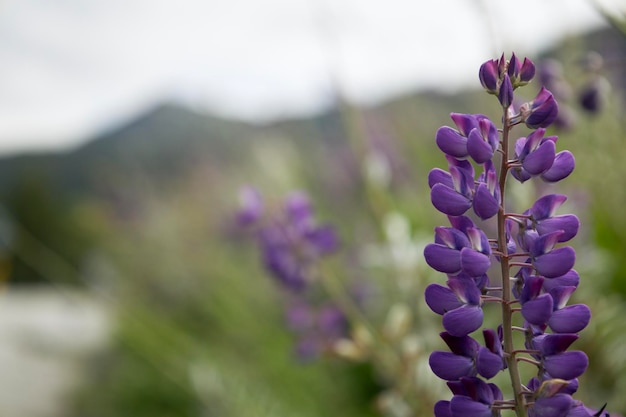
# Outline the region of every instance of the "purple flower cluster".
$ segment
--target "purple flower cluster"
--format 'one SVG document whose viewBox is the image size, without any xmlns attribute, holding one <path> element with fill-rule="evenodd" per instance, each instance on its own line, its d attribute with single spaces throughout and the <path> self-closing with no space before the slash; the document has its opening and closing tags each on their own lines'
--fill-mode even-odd
<svg viewBox="0 0 626 417">
<path fill-rule="evenodd" d="M 309 199 L 303 192 L 294 192 L 286 197 L 281 212 L 270 218 L 264 217 L 264 206 L 261 196 L 255 188 L 243 188 L 240 192 L 241 207 L 236 214 L 236 219 L 240 226 L 253 230 L 258 239 L 259 247 L 264 265 L 281 286 L 291 292 L 303 292 L 314 277 L 314 270 L 320 258 L 334 252 L 338 246 L 337 236 L 333 228 L 329 225 L 321 225 L 317 224 Z"/>
<path fill-rule="evenodd" d="M 520 62 L 513 53 L 510 60 L 500 59 L 488 61 L 481 66 L 478 76 L 484 88 L 498 98 L 503 110 L 503 126 L 500 131 L 486 116 L 478 114 L 451 114 L 455 127 L 441 127 L 436 133 L 436 142 L 448 160 L 448 171 L 436 168 L 431 171 L 428 178 L 433 206 L 448 217 L 451 227 L 435 227 L 435 241 L 425 247 L 424 257 L 432 268 L 447 275 L 446 285 L 430 284 L 425 291 L 426 304 L 441 317 L 444 330 L 440 335 L 450 351 L 433 351 L 429 360 L 432 372 L 446 381 L 453 395 L 451 401 L 439 401 L 435 407 L 435 417 L 499 417 L 501 410 L 514 410 L 517 416 L 583 417 L 599 415 L 572 397 L 578 386 L 577 378 L 587 369 L 588 357 L 582 352 L 568 349 L 592 318 L 589 308 L 583 304 L 566 305 L 579 284 L 579 274 L 573 269 L 576 256 L 573 247 L 564 245 L 578 233 L 579 219 L 573 214 L 556 215 L 557 211 L 566 199 L 565 195 L 549 194 L 540 198 L 523 213 L 506 213 L 505 198 L 506 180 L 511 177 L 522 183 L 536 177 L 551 184 L 567 177 L 574 170 L 575 160 L 569 151 L 556 152 L 557 136 L 546 136 L 546 129 L 558 116 L 558 106 L 551 92 L 542 87 L 534 100 L 517 106 L 514 99 L 514 90 L 531 82 L 535 72 L 534 64 L 527 58 Z M 483 326 L 483 309 L 487 303 L 501 305 L 503 321 L 497 330 L 483 329 L 483 346 L 470 335 Z M 514 398 L 505 400 L 498 386 L 485 382 L 506 368 L 509 372 Z M 496 222 L 497 236 L 491 240 L 472 219 L 473 215 L 484 221 L 492 219 Z M 518 369 L 520 362 L 536 366 L 536 376 L 523 385 Z M 518 139 L 509 151 L 510 134 L 513 127 L 524 123 L 531 131 Z M 489 275 L 492 264 L 499 264 L 501 286 L 491 286 Z M 513 331 L 524 333 L 525 347 L 514 348 Z M 475 165 L 483 169 L 479 176 L 475 175 Z"/>
<path fill-rule="evenodd" d="M 240 190 L 240 207 L 234 216 L 238 225 L 256 237 L 262 261 L 266 269 L 284 292 L 288 300 L 286 311 L 287 324 L 296 336 L 296 355 L 302 359 L 310 359 L 328 347 L 334 341 L 346 335 L 348 329 L 347 320 L 343 312 L 331 303 L 319 299 L 319 292 L 315 286 L 320 278 L 319 263 L 322 258 L 336 251 L 339 244 L 334 228 L 329 225 L 321 225 L 317 223 L 308 197 L 302 192 L 294 192 L 286 197 L 278 213 L 267 213 L 262 197 L 255 188 L 245 187 Z"/>
</svg>

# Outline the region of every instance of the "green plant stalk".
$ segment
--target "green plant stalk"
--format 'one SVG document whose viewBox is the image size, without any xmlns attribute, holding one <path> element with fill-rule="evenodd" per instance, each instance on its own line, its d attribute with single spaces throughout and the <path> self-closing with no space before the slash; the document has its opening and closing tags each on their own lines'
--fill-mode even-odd
<svg viewBox="0 0 626 417">
<path fill-rule="evenodd" d="M 514 351 L 512 326 L 511 291 L 509 256 L 507 252 L 507 244 L 505 222 L 506 215 L 505 210 L 505 190 L 506 182 L 509 166 L 508 156 L 509 142 L 509 135 L 511 126 L 506 107 L 503 110 L 504 117 L 503 118 L 504 122 L 501 145 L 502 149 L 502 154 L 499 181 L 499 185 L 501 197 L 501 202 L 497 217 L 497 225 L 498 235 L 497 237 L 498 249 L 501 253 L 500 261 L 502 282 L 502 318 L 504 351 L 515 399 L 515 410 L 517 417 L 526 417 L 524 394 L 516 358 Z"/>
</svg>

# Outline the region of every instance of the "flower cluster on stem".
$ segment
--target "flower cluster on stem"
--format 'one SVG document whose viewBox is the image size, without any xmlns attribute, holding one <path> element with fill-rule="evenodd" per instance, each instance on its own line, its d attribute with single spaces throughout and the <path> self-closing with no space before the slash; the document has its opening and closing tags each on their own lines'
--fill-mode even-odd
<svg viewBox="0 0 626 417">
<path fill-rule="evenodd" d="M 308 196 L 302 192 L 293 192 L 285 198 L 281 210 L 277 213 L 267 213 L 261 196 L 256 189 L 249 187 L 240 189 L 240 207 L 235 216 L 236 224 L 256 238 L 263 263 L 266 269 L 283 291 L 287 299 L 285 314 L 287 325 L 297 338 L 295 352 L 298 358 L 308 360 L 329 349 L 338 340 L 345 337 L 348 331 L 348 320 L 344 312 L 332 300 L 328 300 L 319 294 L 320 277 L 319 266 L 321 259 L 335 252 L 339 245 L 338 239 L 333 226 L 325 224 L 317 224 Z"/>
<path fill-rule="evenodd" d="M 440 335 L 450 351 L 432 352 L 429 365 L 435 374 L 446 381 L 453 395 L 451 399 L 439 401 L 434 408 L 435 417 L 499 417 L 502 410 L 513 410 L 518 417 L 566 417 L 609 416 L 603 411 L 591 410 L 572 397 L 578 386 L 578 378 L 587 369 L 588 359 L 584 352 L 568 349 L 589 322 L 592 314 L 585 304 L 568 305 L 568 300 L 579 284 L 579 274 L 573 269 L 576 257 L 574 249 L 565 244 L 578 233 L 579 221 L 575 215 L 556 213 L 567 197 L 561 194 L 546 194 L 523 212 L 509 212 L 505 199 L 507 180 L 513 179 L 523 183 L 534 178 L 553 184 L 569 176 L 575 165 L 574 156 L 568 151 L 557 152 L 557 136 L 546 136 L 546 128 L 557 119 L 558 105 L 551 92 L 543 86 L 534 99 L 518 106 L 514 100 L 515 90 L 529 83 L 535 75 L 535 66 L 527 57 L 521 62 L 513 53 L 509 60 L 502 57 L 484 63 L 479 70 L 480 82 L 487 92 L 496 96 L 502 108 L 501 128 L 482 114 L 450 114 L 455 127 L 442 126 L 436 133 L 436 143 L 447 159 L 449 170 L 433 169 L 428 178 L 433 206 L 448 217 L 450 226 L 435 228 L 435 242 L 425 246 L 424 257 L 432 268 L 447 275 L 446 285 L 431 283 L 425 290 L 425 301 L 435 313 L 442 315 L 443 331 Z M 483 326 L 483 310 L 487 304 L 500 305 L 502 324 L 496 329 L 482 329 L 484 345 L 470 335 Z M 514 398 L 504 399 L 501 389 L 489 380 L 502 371 L 508 372 Z M 537 371 L 529 381 L 522 381 L 520 366 L 533 366 Z M 531 131 L 513 141 L 513 129 L 523 124 Z M 489 220 L 497 235 L 489 238 L 480 226 Z M 523 334 L 524 346 L 514 346 L 514 331 Z M 490 276 L 492 270 L 499 270 L 500 279 L 492 286 Z M 478 177 L 476 167 L 483 168 Z"/>
</svg>

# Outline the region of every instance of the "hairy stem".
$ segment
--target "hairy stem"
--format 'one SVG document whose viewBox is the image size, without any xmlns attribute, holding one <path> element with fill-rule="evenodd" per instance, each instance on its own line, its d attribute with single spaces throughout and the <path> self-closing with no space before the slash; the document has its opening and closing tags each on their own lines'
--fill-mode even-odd
<svg viewBox="0 0 626 417">
<path fill-rule="evenodd" d="M 502 279 L 502 297 L 504 302 L 501 304 L 502 308 L 503 341 L 504 349 L 515 400 L 515 410 L 517 417 L 526 417 L 526 412 L 524 402 L 523 391 L 517 361 L 514 354 L 512 314 L 511 300 L 512 295 L 511 288 L 509 255 L 500 256 L 501 273 Z M 501 199 L 501 204 L 497 216 L 497 220 L 498 238 L 497 236 L 498 247 L 501 252 L 506 254 L 507 248 L 507 243 L 505 221 L 507 215 L 505 211 L 505 186 L 509 167 L 508 162 L 509 135 L 511 127 L 507 113 L 506 107 L 504 110 L 504 124 L 502 132 L 502 151 L 499 183 Z"/>
</svg>

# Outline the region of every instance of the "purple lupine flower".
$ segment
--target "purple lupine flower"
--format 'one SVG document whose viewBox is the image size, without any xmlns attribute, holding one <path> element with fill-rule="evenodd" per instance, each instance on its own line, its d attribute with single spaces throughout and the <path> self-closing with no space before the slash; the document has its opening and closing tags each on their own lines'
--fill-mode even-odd
<svg viewBox="0 0 626 417">
<path fill-rule="evenodd" d="M 468 237 L 463 233 L 455 228 L 447 227 L 435 227 L 435 243 L 427 245 L 425 249 L 424 254 L 426 261 L 431 267 L 437 271 L 455 275 L 461 272 L 462 268 L 461 261 L 461 250 L 470 247 L 470 242 Z"/>
<path fill-rule="evenodd" d="M 504 74 L 500 88 L 498 92 L 498 99 L 503 108 L 508 109 L 513 102 L 513 86 L 510 78 L 508 74 Z"/>
<path fill-rule="evenodd" d="M 519 298 L 520 303 L 522 306 L 521 314 L 528 323 L 535 325 L 542 325 L 548 322 L 553 312 L 553 298 L 548 294 L 541 294 L 544 278 L 539 276 L 531 276 L 524 279 L 524 285 Z"/>
<path fill-rule="evenodd" d="M 535 64 L 529 59 L 525 57 L 523 62 L 521 62 L 517 58 L 513 52 L 509 63 L 507 72 L 514 88 L 526 85 L 532 80 L 535 74 Z"/>
<path fill-rule="evenodd" d="M 525 123 L 527 127 L 531 129 L 544 128 L 553 123 L 558 114 L 558 105 L 552 93 L 543 86 L 540 91 L 533 100 L 522 105 L 520 111 L 521 121 Z"/>
<path fill-rule="evenodd" d="M 477 184 L 472 202 L 473 209 L 477 216 L 484 220 L 488 219 L 496 215 L 499 209 L 501 200 L 496 171 L 492 161 L 490 160 L 484 164 L 484 171 L 478 179 Z"/>
<path fill-rule="evenodd" d="M 466 161 L 459 161 L 453 158 L 449 158 L 449 173 L 438 168 L 433 169 L 429 174 L 429 185 L 431 188 L 431 201 L 436 208 L 443 213 L 448 215 L 457 216 L 464 214 L 472 205 L 472 199 L 474 187 L 474 170 L 470 163 Z"/>
<path fill-rule="evenodd" d="M 425 298 L 426 302 L 432 311 L 443 316 L 442 324 L 444 328 L 450 335 L 460 337 L 465 336 L 479 328 L 483 322 L 483 312 L 481 306 L 480 290 L 476 286 L 473 280 L 450 277 L 447 282 L 447 287 L 437 284 L 430 284 L 425 291 Z"/>
<path fill-rule="evenodd" d="M 584 304 L 566 305 L 570 297 L 577 287 L 574 286 L 560 286 L 552 289 L 549 293 L 553 300 L 553 304 L 554 310 L 551 315 L 548 324 L 553 331 L 557 333 L 577 333 L 584 329 L 588 324 L 591 318 L 591 312 L 588 306 Z"/>
<path fill-rule="evenodd" d="M 526 137 L 522 137 L 517 140 L 515 144 L 515 151 L 517 159 L 521 165 L 514 167 L 511 171 L 512 175 L 522 183 L 534 176 L 542 174 L 550 169 L 554 162 L 556 154 L 556 146 L 557 136 L 544 137 L 545 129 L 541 128 L 534 131 Z"/>
<path fill-rule="evenodd" d="M 436 142 L 438 146 L 445 154 L 460 160 L 466 159 L 470 155 L 468 149 L 468 139 L 472 131 L 477 128 L 476 133 L 483 136 L 479 139 L 487 141 L 491 147 L 493 136 L 489 124 L 485 122 L 481 128 L 480 121 L 487 118 L 483 115 L 479 114 L 469 114 L 451 113 L 450 116 L 458 129 L 454 129 L 448 126 L 444 126 L 439 128 L 436 133 Z"/>
<path fill-rule="evenodd" d="M 333 228 L 328 225 L 317 225 L 308 199 L 303 193 L 292 193 L 286 200 L 284 206 L 284 216 L 276 219 L 260 228 L 258 235 L 263 260 L 265 265 L 275 278 L 288 290 L 297 292 L 304 291 L 311 279 L 310 270 L 320 257 L 327 255 L 335 251 L 338 245 L 338 240 Z"/>
<path fill-rule="evenodd" d="M 463 272 L 472 277 L 477 277 L 485 274 L 490 265 L 489 257 L 491 253 L 490 245 L 485 234 L 466 216 L 450 217 L 453 227 L 435 227 L 435 243 L 427 245 L 424 251 L 424 255 L 427 262 L 431 267 L 441 272 L 453 275 Z"/>
<path fill-rule="evenodd" d="M 490 329 L 485 329 L 483 333 L 487 347 L 480 346 L 478 342 L 469 336 L 465 335 L 460 337 L 454 336 L 446 332 L 439 333 L 452 352 L 436 351 L 431 354 L 429 359 L 429 363 L 434 373 L 442 379 L 450 381 L 457 380 L 463 377 L 475 376 L 479 374 L 487 379 L 491 378 L 504 368 L 504 364 L 502 356 L 501 343 L 497 338 L 494 331 Z"/>
<path fill-rule="evenodd" d="M 574 249 L 569 246 L 553 248 L 559 241 L 560 237 L 565 233 L 563 230 L 558 230 L 542 235 L 533 230 L 526 230 L 520 236 L 520 245 L 529 252 L 530 256 L 529 260 L 538 273 L 547 278 L 552 278 L 564 275 L 574 266 L 576 255 Z"/>
<path fill-rule="evenodd" d="M 500 412 L 492 407 L 496 401 L 502 400 L 502 393 L 498 387 L 492 383 L 487 383 L 476 377 L 463 377 L 456 381 L 450 381 L 447 383 L 454 395 L 450 401 L 440 401 L 435 406 L 435 417 L 493 417 L 500 416 Z"/>
<path fill-rule="evenodd" d="M 584 352 L 580 351 L 566 351 L 569 346 L 580 337 L 576 334 L 545 334 L 534 337 L 531 341 L 530 348 L 538 350 L 538 354 L 534 355 L 537 359 L 541 361 L 541 366 L 550 377 L 566 380 L 570 380 L 578 377 L 583 374 L 588 365 L 588 359 Z"/>
<path fill-rule="evenodd" d="M 566 200 L 568 196 L 556 194 L 550 194 L 538 199 L 529 210 L 524 213 L 530 216 L 531 228 L 535 229 L 541 236 L 561 229 L 564 233 L 560 235 L 558 241 L 563 242 L 569 241 L 577 234 L 580 223 L 578 218 L 574 215 L 570 214 L 555 216 L 556 211 Z"/>
<path fill-rule="evenodd" d="M 478 127 L 471 130 L 467 138 L 467 151 L 470 157 L 477 163 L 481 164 L 491 160 L 499 144 L 499 139 L 497 129 L 493 123 L 487 118 L 479 118 L 478 123 Z"/>
<path fill-rule="evenodd" d="M 439 401 L 434 408 L 436 417 L 492 417 L 500 415 L 500 410 L 513 409 L 518 417 L 591 417 L 586 407 L 572 398 L 578 387 L 577 377 L 585 371 L 589 361 L 582 351 L 566 351 L 590 321 L 591 311 L 583 304 L 566 305 L 579 283 L 580 277 L 573 267 L 577 256 L 571 246 L 556 246 L 575 238 L 580 226 L 578 218 L 573 214 L 557 215 L 556 210 L 567 200 L 565 195 L 550 194 L 540 198 L 524 214 L 507 213 L 503 192 L 509 172 L 522 183 L 536 176 L 547 182 L 555 182 L 567 177 L 574 170 L 575 160 L 569 151 L 556 152 L 557 136 L 545 136 L 546 129 L 558 117 L 558 106 L 552 93 L 543 87 L 532 101 L 522 104 L 516 114 L 514 90 L 531 81 L 535 71 L 534 63 L 526 58 L 522 64 L 513 53 L 509 62 L 502 58 L 485 62 L 479 70 L 480 82 L 487 92 L 496 95 L 503 109 L 501 134 L 484 115 L 452 114 L 458 130 L 444 126 L 437 131 L 437 144 L 446 155 L 450 172 L 434 168 L 429 175 L 432 204 L 440 211 L 447 214 L 451 227 L 435 227 L 435 242 L 425 246 L 424 257 L 432 268 L 448 275 L 447 286 L 432 284 L 425 289 L 425 301 L 434 312 L 443 316 L 443 339 L 451 350 L 432 352 L 429 361 L 433 372 L 447 382 L 454 395 L 450 401 Z M 484 330 L 485 347 L 468 335 L 480 327 L 483 321 L 483 303 L 501 303 L 504 322 L 512 323 L 512 314 L 519 310 L 524 320 L 526 353 L 535 359 L 517 357 L 525 351 L 514 349 L 513 331 L 521 328 L 498 326 L 498 338 L 493 330 Z M 516 367 L 520 359 L 536 364 L 539 372 L 526 389 L 511 371 L 515 399 L 504 401 L 498 388 L 478 378 L 490 378 L 503 369 Z M 482 221 L 497 215 L 497 239 L 490 239 L 465 214 L 470 207 Z M 490 267 L 492 250 L 496 261 L 501 263 L 501 287 L 489 288 L 487 271 Z M 521 122 L 533 131 L 515 142 L 515 158 L 510 158 L 510 130 Z M 475 181 L 472 161 L 483 166 L 483 172 Z M 498 174 L 493 159 L 496 152 L 500 153 Z M 520 303 L 521 309 L 509 308 L 512 303 Z M 513 267 L 520 267 L 516 273 L 510 272 Z"/>
<path fill-rule="evenodd" d="M 566 150 L 560 152 L 556 154 L 553 165 L 546 171 L 541 174 L 542 179 L 547 182 L 557 182 L 565 178 L 570 175 L 573 171 L 575 166 L 575 159 L 572 153 Z"/>
<path fill-rule="evenodd" d="M 479 70 L 479 78 L 482 85 L 488 93 L 497 95 L 499 87 L 500 76 L 499 67 L 499 61 L 494 59 L 495 60 L 489 60 L 482 64 Z"/>
<path fill-rule="evenodd" d="M 469 247 L 461 249 L 460 253 L 461 267 L 462 271 L 472 277 L 479 277 L 486 273 L 491 264 L 490 260 L 491 248 L 487 237 L 484 232 L 477 227 L 469 217 L 462 216 L 456 217 L 449 217 L 449 221 L 454 228 L 464 233 L 468 238 L 470 243 Z"/>
</svg>

